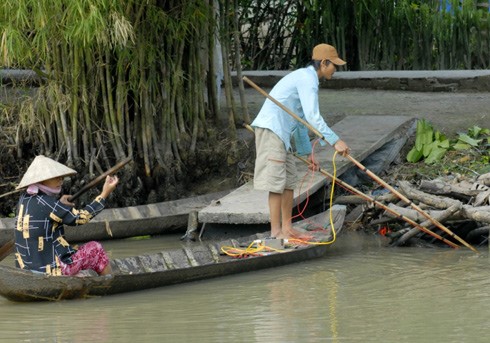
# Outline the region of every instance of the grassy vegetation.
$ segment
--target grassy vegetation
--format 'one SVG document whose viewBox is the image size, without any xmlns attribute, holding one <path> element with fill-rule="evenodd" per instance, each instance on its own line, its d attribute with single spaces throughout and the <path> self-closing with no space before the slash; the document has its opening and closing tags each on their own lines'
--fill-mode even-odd
<svg viewBox="0 0 490 343">
<path fill-rule="evenodd" d="M 27 96 L 2 106 L 2 126 L 17 126 L 17 133 L 14 137 L 18 158 L 30 158 L 38 153 L 57 157 L 79 170 L 86 169 L 91 174 L 105 170 L 117 161 L 131 155 L 141 167 L 136 173 L 151 178 L 162 185 L 162 198 L 167 189 L 190 171 L 186 167 L 196 159 L 198 144 L 217 145 L 208 123 L 214 121 L 219 113 L 215 75 L 206 71 L 215 64 L 212 56 L 219 27 L 216 21 L 224 6 L 213 7 L 214 1 L 171 1 L 73 0 L 7 0 L 0 3 L 0 61 L 2 67 L 35 70 L 43 81 L 33 96 Z M 234 153 L 228 149 L 225 155 Z"/>
</svg>

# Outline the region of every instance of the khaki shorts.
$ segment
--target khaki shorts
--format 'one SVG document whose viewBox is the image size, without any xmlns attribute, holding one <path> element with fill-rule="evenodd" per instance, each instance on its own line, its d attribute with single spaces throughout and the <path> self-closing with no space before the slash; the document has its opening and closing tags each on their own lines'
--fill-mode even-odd
<svg viewBox="0 0 490 343">
<path fill-rule="evenodd" d="M 292 152 L 287 152 L 284 144 L 280 138 L 270 130 L 255 127 L 256 157 L 254 175 L 254 189 L 263 190 L 276 193 L 283 193 L 284 189 L 294 190 L 298 181 L 296 163 L 295 158 Z"/>
</svg>

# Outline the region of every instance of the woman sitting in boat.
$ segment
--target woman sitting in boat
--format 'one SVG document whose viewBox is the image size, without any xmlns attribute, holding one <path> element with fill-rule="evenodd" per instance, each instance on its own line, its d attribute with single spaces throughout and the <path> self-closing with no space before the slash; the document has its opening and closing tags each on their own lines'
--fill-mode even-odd
<svg viewBox="0 0 490 343">
<path fill-rule="evenodd" d="M 92 241 L 77 247 L 70 245 L 64 238 L 64 224 L 73 226 L 85 224 L 104 209 L 107 197 L 112 193 L 119 181 L 117 176 L 107 176 L 101 193 L 89 204 L 82 209 L 78 210 L 74 208 L 74 204 L 70 200 L 70 195 L 60 195 L 64 177 L 76 174 L 76 171 L 62 164 L 44 156 L 40 155 L 35 158 L 24 175 L 17 189 L 27 188 L 18 201 L 15 234 L 15 258 L 17 267 L 53 275 L 81 275 L 83 270 L 93 270 L 100 275 L 107 275 L 112 272 L 107 254 L 100 243 Z"/>
</svg>

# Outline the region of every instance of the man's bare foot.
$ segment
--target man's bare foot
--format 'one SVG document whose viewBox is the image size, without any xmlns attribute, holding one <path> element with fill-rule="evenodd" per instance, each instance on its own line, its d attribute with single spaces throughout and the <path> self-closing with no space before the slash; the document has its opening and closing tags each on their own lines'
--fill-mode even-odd
<svg viewBox="0 0 490 343">
<path fill-rule="evenodd" d="M 283 235 L 281 229 L 282 228 L 277 228 L 279 229 L 271 229 L 271 238 L 279 238 Z"/>
<path fill-rule="evenodd" d="M 313 237 L 312 235 L 308 235 L 308 233 L 299 231 L 292 228 L 291 228 L 286 231 L 287 233 L 287 237 L 284 238 L 290 239 L 294 239 L 304 241 L 309 241 L 314 238 Z"/>
</svg>

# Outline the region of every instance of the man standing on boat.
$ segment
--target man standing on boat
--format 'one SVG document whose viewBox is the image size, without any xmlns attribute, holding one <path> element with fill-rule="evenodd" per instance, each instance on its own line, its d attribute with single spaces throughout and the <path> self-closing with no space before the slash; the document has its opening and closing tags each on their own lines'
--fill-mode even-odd
<svg viewBox="0 0 490 343">
<path fill-rule="evenodd" d="M 254 188 L 268 191 L 271 228 L 271 236 L 277 238 L 303 238 L 292 228 L 292 212 L 295 188 L 298 180 L 295 159 L 292 149 L 291 139 L 293 136 L 296 149 L 299 155 L 309 155 L 308 159 L 313 163 L 313 169 L 318 170 L 318 164 L 312 157 L 312 148 L 306 127 L 284 111 L 272 101 L 267 99 L 251 125 L 255 128 L 256 156 L 254 175 Z M 312 60 L 308 66 L 292 72 L 281 79 L 271 90 L 270 95 L 301 118 L 305 120 L 320 132 L 339 154 L 345 155 L 349 153 L 349 147 L 328 126 L 320 114 L 318 96 L 319 81 L 323 79 L 330 80 L 335 72 L 337 65 L 344 65 L 346 62 L 339 58 L 336 50 L 333 46 L 326 44 L 319 44 L 313 48 Z"/>
<path fill-rule="evenodd" d="M 27 188 L 25 193 L 21 195 L 17 208 L 15 236 L 15 257 L 17 267 L 53 275 L 76 275 L 83 270 L 93 270 L 100 275 L 106 275 L 112 273 L 108 257 L 101 244 L 94 241 L 86 243 L 78 248 L 69 244 L 64 237 L 64 225 L 83 225 L 96 215 L 102 211 L 105 206 L 107 197 L 113 192 L 119 181 L 117 176 L 107 176 L 101 193 L 90 204 L 79 210 L 75 209 L 69 195 L 59 196 L 62 186 L 64 177 L 75 174 L 75 170 L 44 156 L 40 155 L 35 158 L 24 175 L 17 189 Z"/>
</svg>

